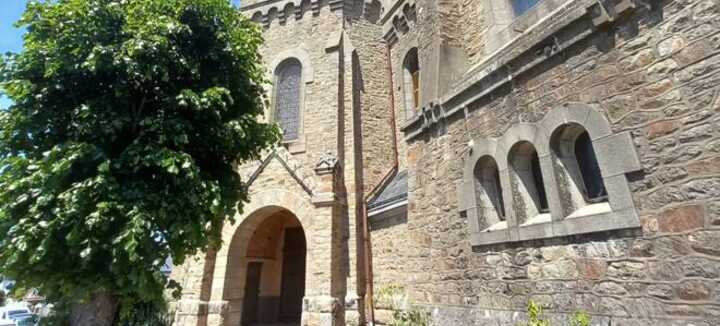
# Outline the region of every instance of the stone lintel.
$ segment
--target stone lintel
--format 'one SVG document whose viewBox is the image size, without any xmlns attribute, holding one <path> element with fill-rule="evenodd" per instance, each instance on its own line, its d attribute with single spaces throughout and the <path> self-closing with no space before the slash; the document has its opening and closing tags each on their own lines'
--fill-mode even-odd
<svg viewBox="0 0 720 326">
<path fill-rule="evenodd" d="M 311 202 L 316 206 L 328 206 L 336 203 L 340 201 L 338 197 L 332 192 L 325 192 L 323 193 L 318 193 L 313 195 L 311 199 Z"/>
</svg>

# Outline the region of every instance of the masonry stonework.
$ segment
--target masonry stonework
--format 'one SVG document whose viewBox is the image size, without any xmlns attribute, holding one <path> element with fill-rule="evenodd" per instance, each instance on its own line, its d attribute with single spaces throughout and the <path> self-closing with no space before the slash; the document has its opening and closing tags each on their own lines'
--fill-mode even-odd
<svg viewBox="0 0 720 326">
<path fill-rule="evenodd" d="M 249 188 L 250 199 L 234 223 L 226 225 L 221 248 L 190 258 L 172 274 L 184 286 L 181 300 L 176 303 L 176 326 L 248 325 L 246 309 L 252 309 L 248 272 L 250 262 L 277 263 L 282 259 L 248 257 L 248 246 L 264 222 L 291 213 L 304 231 L 307 247 L 301 318 L 295 322 L 305 325 L 357 325 L 390 323 L 395 307 L 378 298 L 385 289 L 401 289 L 415 308 L 429 312 L 432 325 L 514 325 L 523 322 L 529 299 L 544 305 L 553 324 L 564 325 L 577 310 L 591 314 L 594 325 L 715 325 L 720 317 L 720 147 L 720 2 L 716 0 L 543 0 L 520 17 L 500 16 L 512 2 L 452 0 L 316 1 L 269 0 L 243 2 L 242 11 L 263 29 L 266 42 L 262 49 L 271 81 L 276 64 L 291 57 L 303 63 L 300 138 L 238 168 Z M 492 153 L 509 153 L 511 145 L 528 140 L 537 150 L 543 177 L 538 187 L 547 192 L 548 208 L 519 212 L 518 205 L 505 205 L 491 227 L 478 213 L 484 197 L 474 194 L 474 175 L 466 172 L 478 144 L 496 144 Z M 559 112 L 566 112 L 556 125 L 580 125 L 588 130 L 609 198 L 586 203 L 570 170 L 553 150 L 554 131 L 541 128 Z M 520 184 L 507 154 L 495 156 L 504 202 L 529 201 L 532 194 L 516 198 Z M 409 50 L 418 48 L 420 96 L 417 108 L 407 108 L 403 63 Z M 272 118 L 274 89 L 268 88 L 268 118 Z M 594 112 L 579 118 L 568 118 L 580 112 Z"/>
</svg>

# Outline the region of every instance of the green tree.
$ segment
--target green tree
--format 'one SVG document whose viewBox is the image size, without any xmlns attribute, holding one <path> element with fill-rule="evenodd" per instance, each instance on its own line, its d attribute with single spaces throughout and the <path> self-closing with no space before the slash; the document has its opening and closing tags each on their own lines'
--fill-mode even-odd
<svg viewBox="0 0 720 326">
<path fill-rule="evenodd" d="M 222 226 L 248 198 L 236 168 L 237 163 L 257 158 L 263 150 L 276 144 L 280 135 L 275 125 L 262 122 L 264 73 L 258 50 L 263 41 L 258 28 L 231 6 L 228 0 L 49 0 L 30 3 L 17 25 L 27 27 L 22 53 L 4 56 L 0 63 L 0 80 L 3 90 L 15 102 L 8 110 L 0 112 L 0 235 L 0 270 L 23 287 L 37 287 L 48 299 L 74 303 L 71 314 L 74 325 L 109 325 L 118 314 L 129 314 L 133 305 L 163 301 L 163 291 L 168 282 L 159 269 L 169 255 L 179 264 L 202 249 L 219 244 Z"/>
</svg>

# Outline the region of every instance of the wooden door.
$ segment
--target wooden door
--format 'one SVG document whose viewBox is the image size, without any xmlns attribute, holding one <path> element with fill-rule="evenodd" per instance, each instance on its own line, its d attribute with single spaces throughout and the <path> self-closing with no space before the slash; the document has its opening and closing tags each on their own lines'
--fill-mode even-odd
<svg viewBox="0 0 720 326">
<path fill-rule="evenodd" d="M 251 324 L 257 322 L 258 303 L 261 278 L 262 264 L 261 262 L 250 262 L 248 265 L 243 304 L 242 317 L 242 324 L 246 326 Z"/>
<path fill-rule="evenodd" d="M 305 236 L 302 228 L 285 228 L 285 234 L 283 252 L 282 279 L 280 313 L 281 321 L 292 322 L 299 322 L 302 314 L 302 300 L 304 295 L 305 285 L 306 249 Z"/>
</svg>

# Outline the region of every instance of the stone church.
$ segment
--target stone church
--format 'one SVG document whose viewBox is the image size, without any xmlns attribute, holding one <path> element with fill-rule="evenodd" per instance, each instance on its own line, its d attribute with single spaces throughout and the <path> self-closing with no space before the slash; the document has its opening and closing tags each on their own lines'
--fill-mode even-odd
<svg viewBox="0 0 720 326">
<path fill-rule="evenodd" d="M 545 306 L 545 317 L 557 325 L 570 325 L 571 315 L 581 311 L 590 314 L 594 325 L 719 325 L 720 315 L 720 0 L 243 0 L 240 10 L 262 28 L 265 41 L 262 51 L 269 77 L 267 116 L 283 128 L 283 144 L 258 160 L 238 167 L 251 196 L 234 223 L 224 226 L 222 247 L 177 266 L 172 275 L 185 287 L 176 307 L 175 326 L 291 325 L 368 325 L 389 323 L 398 305 L 388 303 L 387 293 L 398 294 L 405 308 L 426 312 L 431 325 L 519 325 L 525 320 L 529 300 Z"/>
</svg>

